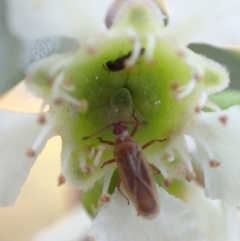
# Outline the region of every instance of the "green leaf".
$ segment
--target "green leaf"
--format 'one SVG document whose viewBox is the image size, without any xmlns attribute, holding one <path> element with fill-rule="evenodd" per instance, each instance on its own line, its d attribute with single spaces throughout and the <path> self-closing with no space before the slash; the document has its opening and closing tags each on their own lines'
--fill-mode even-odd
<svg viewBox="0 0 240 241">
<path fill-rule="evenodd" d="M 119 178 L 119 174 L 118 169 L 115 169 L 115 170 L 112 176 L 108 191 L 109 194 L 113 194 L 113 192 L 114 192 L 118 182 Z"/>
<path fill-rule="evenodd" d="M 236 90 L 227 90 L 209 97 L 209 100 L 213 102 L 218 105 L 222 110 L 227 109 L 232 106 L 236 105 L 240 105 L 240 91 Z"/>
<path fill-rule="evenodd" d="M 82 201 L 84 206 L 86 210 L 89 214 L 90 215 L 94 217 L 96 214 L 97 209 L 98 211 L 98 202 L 101 196 L 102 192 L 102 187 L 103 181 L 102 179 L 98 181 L 97 181 L 92 188 L 85 192 L 83 192 L 82 197 Z"/>
</svg>

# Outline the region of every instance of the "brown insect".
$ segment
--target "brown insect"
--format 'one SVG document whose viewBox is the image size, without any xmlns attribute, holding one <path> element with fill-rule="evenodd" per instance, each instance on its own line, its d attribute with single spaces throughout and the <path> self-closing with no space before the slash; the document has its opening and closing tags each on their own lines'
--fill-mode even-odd
<svg viewBox="0 0 240 241">
<path fill-rule="evenodd" d="M 157 173 L 160 173 L 159 169 L 153 165 L 147 162 L 145 157 L 141 151 L 146 148 L 152 144 L 156 142 L 161 142 L 166 140 L 151 140 L 141 147 L 138 143 L 133 140 L 132 138 L 136 132 L 139 125 L 146 123 L 144 122 L 140 123 L 133 112 L 133 116 L 136 122 L 134 123 L 135 125 L 130 135 L 128 134 L 127 127 L 123 124 L 133 124 L 133 122 L 121 121 L 109 125 L 105 127 L 99 131 L 90 136 L 83 138 L 87 139 L 112 126 L 113 126 L 113 133 L 115 136 L 115 142 L 108 141 L 101 138 L 99 138 L 100 142 L 110 145 L 114 145 L 115 147 L 113 154 L 115 158 L 105 162 L 102 167 L 111 163 L 116 162 L 119 172 L 120 178 L 118 182 L 117 187 L 120 193 L 127 199 L 129 204 L 129 198 L 137 210 L 137 215 L 143 218 L 148 219 L 152 219 L 159 215 L 160 209 L 159 201 L 157 196 L 156 185 L 153 176 L 151 168 L 157 171 Z M 120 186 L 121 182 L 128 196 L 127 198 L 121 190 Z"/>
<path fill-rule="evenodd" d="M 125 68 L 125 61 L 131 56 L 132 52 L 129 52 L 129 53 L 112 61 L 111 60 L 107 61 L 105 65 L 103 65 L 103 68 L 110 73 L 110 72 L 114 72 L 122 70 Z M 140 57 L 144 52 L 144 48 L 141 48 L 141 50 L 139 56 Z"/>
</svg>

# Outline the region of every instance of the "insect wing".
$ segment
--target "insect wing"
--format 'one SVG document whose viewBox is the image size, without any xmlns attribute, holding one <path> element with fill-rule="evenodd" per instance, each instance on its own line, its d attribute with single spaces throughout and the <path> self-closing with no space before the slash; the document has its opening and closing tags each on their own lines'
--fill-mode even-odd
<svg viewBox="0 0 240 241">
<path fill-rule="evenodd" d="M 124 147 L 124 151 L 121 152 L 121 155 L 115 156 L 117 163 L 122 183 L 123 186 L 130 199 L 138 212 L 138 215 L 144 218 L 148 219 L 152 219 L 158 215 L 160 210 L 159 205 L 158 198 L 156 192 L 156 188 L 152 173 L 149 165 L 146 159 L 142 153 L 140 146 L 136 143 Z"/>
</svg>

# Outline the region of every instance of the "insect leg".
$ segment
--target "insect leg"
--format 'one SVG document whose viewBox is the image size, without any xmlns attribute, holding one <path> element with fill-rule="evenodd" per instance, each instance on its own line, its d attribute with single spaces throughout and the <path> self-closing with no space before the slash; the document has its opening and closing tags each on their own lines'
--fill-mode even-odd
<svg viewBox="0 0 240 241">
<path fill-rule="evenodd" d="M 127 200 L 129 206 L 129 200 L 126 196 L 121 190 L 120 187 L 121 183 L 121 179 L 119 179 L 117 184 L 117 188 L 118 190 L 125 199 Z"/>
<path fill-rule="evenodd" d="M 148 142 L 142 146 L 142 149 L 144 149 L 148 147 L 154 143 L 157 142 L 162 142 L 167 140 L 165 139 L 159 140 L 153 139 L 155 140 L 152 140 Z"/>
<path fill-rule="evenodd" d="M 103 163 L 104 164 L 100 167 L 102 168 L 106 165 L 110 164 L 116 161 L 114 160 L 116 159 L 111 159 L 107 161 Z"/>
<path fill-rule="evenodd" d="M 132 114 L 135 121 L 136 122 L 134 127 L 130 135 L 132 138 L 134 136 L 137 130 L 139 125 L 140 125 L 140 123 L 135 114 L 135 110 L 133 110 L 133 114 Z"/>
<path fill-rule="evenodd" d="M 98 138 L 100 142 L 106 144 L 111 145 L 115 145 L 115 142 L 107 141 L 108 140 L 103 140 L 102 137 L 100 137 Z"/>
<path fill-rule="evenodd" d="M 154 165 L 150 163 L 149 164 L 152 169 L 153 170 L 157 172 L 155 173 L 153 174 L 156 175 L 157 175 L 161 173 L 161 171 Z"/>
</svg>

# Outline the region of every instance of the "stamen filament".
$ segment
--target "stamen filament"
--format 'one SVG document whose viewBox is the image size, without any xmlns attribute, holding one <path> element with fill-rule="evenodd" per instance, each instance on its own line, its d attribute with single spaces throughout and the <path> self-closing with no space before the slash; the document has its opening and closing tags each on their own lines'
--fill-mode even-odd
<svg viewBox="0 0 240 241">
<path fill-rule="evenodd" d="M 27 154 L 29 156 L 34 156 L 38 154 L 42 148 L 46 143 L 49 139 L 55 135 L 54 130 L 53 132 L 54 127 L 53 123 L 49 122 L 50 123 L 46 123 L 42 128 L 38 136 L 32 146 L 28 149 Z"/>
<path fill-rule="evenodd" d="M 156 44 L 156 36 L 155 38 L 154 34 L 150 33 L 148 33 L 146 37 L 147 39 L 147 44 L 145 50 L 145 60 L 150 63 L 153 61 L 153 56 Z"/>
</svg>

